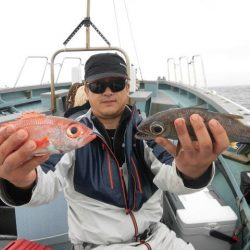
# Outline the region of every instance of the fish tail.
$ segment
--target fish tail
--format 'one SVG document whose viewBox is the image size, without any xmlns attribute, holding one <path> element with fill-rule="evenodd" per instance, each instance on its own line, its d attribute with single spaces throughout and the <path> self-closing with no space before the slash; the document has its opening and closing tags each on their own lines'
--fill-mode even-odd
<svg viewBox="0 0 250 250">
<path fill-rule="evenodd" d="M 234 126 L 234 127 L 231 131 L 231 128 L 228 128 L 228 134 L 230 141 L 235 142 L 237 142 L 243 144 L 250 144 L 250 127 L 249 127 L 242 125 L 238 124 L 238 126 Z"/>
</svg>

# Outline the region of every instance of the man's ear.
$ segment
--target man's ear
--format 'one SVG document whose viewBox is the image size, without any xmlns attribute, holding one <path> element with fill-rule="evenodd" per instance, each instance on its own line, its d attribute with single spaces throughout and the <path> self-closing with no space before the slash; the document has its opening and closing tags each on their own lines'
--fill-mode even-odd
<svg viewBox="0 0 250 250">
<path fill-rule="evenodd" d="M 129 96 L 130 88 L 130 84 L 128 83 L 126 85 L 126 89 Z"/>
<path fill-rule="evenodd" d="M 85 83 L 84 87 L 85 86 L 84 90 L 87 96 L 88 96 L 89 92 L 89 89 L 86 83 Z"/>
</svg>

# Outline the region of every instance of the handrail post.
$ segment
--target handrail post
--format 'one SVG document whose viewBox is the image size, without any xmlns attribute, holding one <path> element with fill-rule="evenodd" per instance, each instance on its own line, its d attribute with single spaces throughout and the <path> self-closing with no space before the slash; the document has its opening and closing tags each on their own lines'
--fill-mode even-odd
<svg viewBox="0 0 250 250">
<path fill-rule="evenodd" d="M 176 70 L 176 66 L 174 58 L 168 58 L 167 60 L 168 74 L 168 81 L 170 81 L 170 61 L 173 61 L 174 71 L 175 81 L 177 81 Z"/>
<path fill-rule="evenodd" d="M 48 62 L 48 57 L 42 56 L 30 56 L 26 57 L 24 62 L 19 73 L 16 81 L 14 85 L 14 89 L 16 87 L 19 80 L 21 76 L 26 64 L 29 58 L 30 59 L 36 59 L 40 58 L 41 59 L 45 59 L 46 61 L 45 67 L 42 75 L 40 84 L 42 84 L 42 81 L 44 77 L 46 69 Z"/>
<path fill-rule="evenodd" d="M 60 63 L 61 66 L 58 73 L 56 80 L 56 84 L 58 81 L 62 70 L 65 60 L 72 59 L 76 59 L 80 61 L 79 65 L 81 65 L 81 61 L 82 61 L 80 57 L 64 57 L 61 64 Z"/>
<path fill-rule="evenodd" d="M 195 57 L 194 55 L 192 58 L 193 73 L 194 79 L 194 87 L 197 87 L 197 79 L 196 72 L 195 59 L 194 61 Z"/>
<path fill-rule="evenodd" d="M 183 75 L 182 64 L 183 59 L 186 59 L 187 66 L 188 76 L 188 83 L 190 86 L 190 75 L 189 68 L 188 64 L 189 64 L 187 56 L 183 56 L 179 57 L 180 72 L 181 82 L 182 83 L 184 83 L 183 79 Z"/>
<path fill-rule="evenodd" d="M 196 75 L 195 66 L 195 58 L 199 57 L 200 59 L 201 68 L 202 72 L 203 79 L 205 87 L 206 89 L 207 87 L 207 81 L 206 79 L 204 66 L 202 57 L 200 56 L 202 55 L 193 55 L 192 59 L 194 66 L 193 65 L 194 69 L 194 71 Z M 196 79 L 196 76 L 195 77 Z M 197 82 L 197 79 L 196 80 Z"/>
</svg>

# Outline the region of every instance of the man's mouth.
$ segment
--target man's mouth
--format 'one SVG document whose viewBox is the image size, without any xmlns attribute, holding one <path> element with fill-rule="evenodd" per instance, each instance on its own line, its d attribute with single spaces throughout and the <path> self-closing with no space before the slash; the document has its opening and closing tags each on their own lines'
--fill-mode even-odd
<svg viewBox="0 0 250 250">
<path fill-rule="evenodd" d="M 102 103 L 113 103 L 117 101 L 115 100 L 106 100 L 102 101 Z"/>
</svg>

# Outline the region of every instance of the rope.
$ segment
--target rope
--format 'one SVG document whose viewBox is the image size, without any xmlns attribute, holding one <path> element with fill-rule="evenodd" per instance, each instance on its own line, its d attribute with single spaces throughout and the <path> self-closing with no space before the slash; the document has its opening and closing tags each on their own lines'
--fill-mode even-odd
<svg viewBox="0 0 250 250">
<path fill-rule="evenodd" d="M 115 19 L 117 31 L 117 35 L 118 39 L 119 47 L 121 47 L 121 43 L 119 30 L 119 26 L 117 16 L 116 8 L 115 4 L 115 0 L 113 0 L 113 5 L 114 9 Z"/>
<path fill-rule="evenodd" d="M 138 64 L 138 66 L 141 78 L 143 81 L 143 78 L 140 66 L 139 58 L 137 52 L 136 46 L 133 34 L 132 29 L 131 23 L 129 17 L 127 8 L 125 0 L 123 0 L 125 8 L 128 21 L 129 25 L 130 32 L 133 44 L 134 49 L 136 56 Z"/>
</svg>

